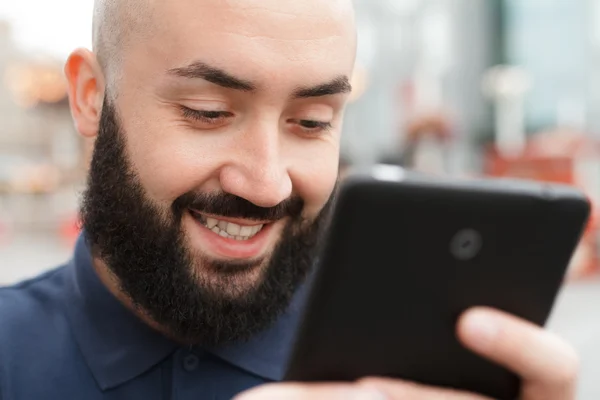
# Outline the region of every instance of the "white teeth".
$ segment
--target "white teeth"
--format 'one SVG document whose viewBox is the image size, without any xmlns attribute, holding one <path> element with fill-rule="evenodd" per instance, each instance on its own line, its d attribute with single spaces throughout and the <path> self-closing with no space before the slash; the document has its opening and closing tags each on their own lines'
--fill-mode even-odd
<svg viewBox="0 0 600 400">
<path fill-rule="evenodd" d="M 252 236 L 253 232 L 253 228 L 249 226 L 242 226 L 239 235 L 245 237 L 247 237 Z"/>
<path fill-rule="evenodd" d="M 248 240 L 260 232 L 264 225 L 246 226 L 242 226 L 238 224 L 218 220 L 218 219 L 207 217 L 204 224 L 210 230 L 214 233 L 224 238 L 234 239 L 240 241 Z"/>
<path fill-rule="evenodd" d="M 242 226 L 232 223 L 228 223 L 226 230 L 229 235 L 234 236 L 238 236 L 240 235 L 241 227 Z"/>
</svg>

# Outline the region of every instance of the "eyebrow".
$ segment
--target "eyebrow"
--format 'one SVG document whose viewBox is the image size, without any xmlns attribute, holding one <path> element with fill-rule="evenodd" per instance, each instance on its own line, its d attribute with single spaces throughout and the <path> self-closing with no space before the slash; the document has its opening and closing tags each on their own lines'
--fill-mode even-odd
<svg viewBox="0 0 600 400">
<path fill-rule="evenodd" d="M 178 68 L 170 69 L 169 74 L 179 77 L 191 79 L 201 79 L 222 87 L 247 92 L 251 92 L 256 91 L 256 86 L 250 82 L 236 77 L 228 73 L 223 70 L 209 65 L 202 62 L 195 62 L 187 66 Z"/>
<path fill-rule="evenodd" d="M 329 96 L 338 94 L 349 93 L 352 91 L 352 87 L 347 76 L 340 76 L 330 81 L 330 82 L 312 87 L 307 87 L 299 88 L 294 92 L 293 97 L 301 99 L 306 98 Z"/>
<path fill-rule="evenodd" d="M 186 66 L 168 70 L 169 75 L 190 79 L 202 79 L 206 81 L 225 88 L 246 92 L 253 92 L 257 90 L 257 85 L 251 82 L 235 76 L 219 68 L 211 66 L 203 62 L 198 61 Z M 298 99 L 328 96 L 352 92 L 352 87 L 347 76 L 342 75 L 337 77 L 330 82 L 310 87 L 301 87 L 295 90 L 292 97 Z"/>
</svg>

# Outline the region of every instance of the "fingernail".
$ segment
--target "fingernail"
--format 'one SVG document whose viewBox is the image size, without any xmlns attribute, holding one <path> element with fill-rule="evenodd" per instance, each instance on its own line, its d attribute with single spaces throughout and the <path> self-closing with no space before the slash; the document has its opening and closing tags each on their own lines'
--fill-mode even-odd
<svg viewBox="0 0 600 400">
<path fill-rule="evenodd" d="M 485 348 L 493 342 L 499 333 L 499 326 L 495 318 L 479 311 L 476 311 L 469 314 L 464 322 L 464 327 L 466 332 L 469 337 L 469 343 L 479 348 Z"/>
</svg>

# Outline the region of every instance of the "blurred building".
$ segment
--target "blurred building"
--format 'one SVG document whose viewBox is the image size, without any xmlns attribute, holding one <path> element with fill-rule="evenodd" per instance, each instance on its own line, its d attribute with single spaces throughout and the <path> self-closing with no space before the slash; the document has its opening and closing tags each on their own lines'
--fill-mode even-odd
<svg viewBox="0 0 600 400">
<path fill-rule="evenodd" d="M 343 151 L 358 164 L 374 163 L 393 148 L 401 151 L 411 120 L 423 113 L 437 113 L 442 111 L 451 117 L 454 127 L 455 139 L 447 144 L 445 151 L 450 155 L 444 168 L 449 172 L 460 174 L 467 170 L 477 170 L 481 164 L 478 151 L 479 138 L 490 135 L 492 128 L 492 109 L 481 90 L 481 78 L 486 70 L 500 61 L 500 1 L 444 0 L 356 0 L 359 36 L 358 65 L 365 72 L 367 84 L 363 94 L 348 109 L 344 130 Z"/>
<path fill-rule="evenodd" d="M 62 71 L 62 62 L 54 59 L 36 58 L 34 54 L 24 54 L 18 51 L 12 42 L 10 25 L 0 21 L 0 217 L 0 224 L 8 225 L 13 229 L 52 229 L 58 225 L 60 219 L 73 208 L 72 202 L 61 198 L 61 193 L 67 193 L 81 177 L 81 143 L 75 134 L 67 100 L 67 87 Z"/>
</svg>

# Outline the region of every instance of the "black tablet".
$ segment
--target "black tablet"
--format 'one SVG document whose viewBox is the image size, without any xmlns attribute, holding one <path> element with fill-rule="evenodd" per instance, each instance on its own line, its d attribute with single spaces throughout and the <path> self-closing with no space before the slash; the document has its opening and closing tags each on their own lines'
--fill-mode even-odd
<svg viewBox="0 0 600 400">
<path fill-rule="evenodd" d="M 519 389 L 519 379 L 510 372 L 468 351 L 458 341 L 455 333 L 458 316 L 473 306 L 488 306 L 503 310 L 542 326 L 547 320 L 574 251 L 584 230 L 590 211 L 589 200 L 579 191 L 570 187 L 520 181 L 453 181 L 407 175 L 400 168 L 380 166 L 371 174 L 348 179 L 341 187 L 328 237 L 287 370 L 286 381 L 349 381 L 368 376 L 393 377 L 425 384 L 466 390 L 500 399 L 516 399 Z"/>
</svg>

